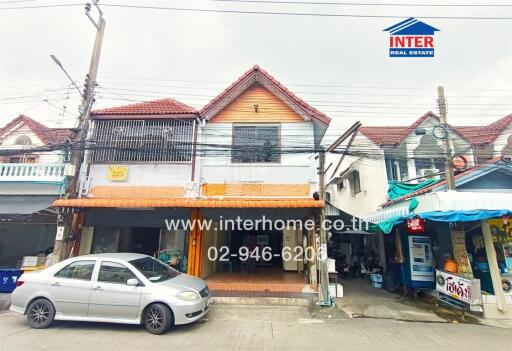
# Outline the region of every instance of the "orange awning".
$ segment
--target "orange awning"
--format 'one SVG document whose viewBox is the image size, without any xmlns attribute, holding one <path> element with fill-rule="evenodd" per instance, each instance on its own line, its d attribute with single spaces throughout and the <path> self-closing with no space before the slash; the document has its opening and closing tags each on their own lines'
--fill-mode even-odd
<svg viewBox="0 0 512 351">
<path fill-rule="evenodd" d="M 312 199 L 296 198 L 272 199 L 197 199 L 175 198 L 81 198 L 77 199 L 62 199 L 56 200 L 52 205 L 56 207 L 77 207 L 100 208 L 324 208 L 324 202 Z"/>
</svg>

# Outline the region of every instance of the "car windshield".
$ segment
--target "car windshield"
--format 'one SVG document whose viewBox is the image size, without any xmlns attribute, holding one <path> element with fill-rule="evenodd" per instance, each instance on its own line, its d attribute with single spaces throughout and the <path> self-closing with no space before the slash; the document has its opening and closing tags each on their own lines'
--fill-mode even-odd
<svg viewBox="0 0 512 351">
<path fill-rule="evenodd" d="M 137 270 L 143 274 L 146 278 L 152 282 L 158 282 L 166 280 L 171 279 L 179 275 L 180 273 L 171 267 L 164 263 L 154 258 L 150 257 L 145 257 L 135 260 L 129 261 Z"/>
</svg>

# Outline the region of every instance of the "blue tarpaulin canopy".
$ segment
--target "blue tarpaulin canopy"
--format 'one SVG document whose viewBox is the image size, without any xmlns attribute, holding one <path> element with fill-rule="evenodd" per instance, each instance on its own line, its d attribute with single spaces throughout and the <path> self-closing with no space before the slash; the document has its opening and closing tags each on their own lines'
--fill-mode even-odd
<svg viewBox="0 0 512 351">
<path fill-rule="evenodd" d="M 407 216 L 400 216 L 389 219 L 372 226 L 369 230 L 380 230 L 386 234 L 390 233 L 395 225 L 399 224 L 410 218 L 419 217 L 423 219 L 442 222 L 464 222 L 477 221 L 501 217 L 507 215 L 512 216 L 512 211 L 508 210 L 469 210 L 465 211 L 438 211 L 426 212 L 418 214 L 411 214 Z"/>
</svg>

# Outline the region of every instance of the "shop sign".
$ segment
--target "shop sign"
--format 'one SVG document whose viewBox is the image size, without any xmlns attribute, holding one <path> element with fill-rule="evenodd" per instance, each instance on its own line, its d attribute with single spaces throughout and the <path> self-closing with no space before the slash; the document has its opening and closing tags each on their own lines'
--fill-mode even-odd
<svg viewBox="0 0 512 351">
<path fill-rule="evenodd" d="M 425 224 L 423 219 L 418 217 L 414 218 L 408 219 L 406 223 L 407 227 L 407 232 L 410 234 L 420 234 L 425 232 Z"/>
<path fill-rule="evenodd" d="M 471 280 L 463 277 L 451 274 L 447 272 L 441 271 L 436 271 L 436 290 L 455 299 L 466 303 L 471 304 Z"/>
<path fill-rule="evenodd" d="M 500 219 L 492 219 L 487 221 L 490 225 L 493 242 L 507 243 L 512 242 L 512 221 L 508 220 Z"/>
<path fill-rule="evenodd" d="M 111 165 L 109 166 L 108 167 L 108 175 L 107 173 L 108 180 L 115 181 L 122 181 L 127 180 L 128 176 L 128 166 L 120 165 Z"/>
<path fill-rule="evenodd" d="M 57 228 L 55 240 L 58 241 L 62 241 L 64 237 L 64 226 L 58 226 Z"/>
</svg>

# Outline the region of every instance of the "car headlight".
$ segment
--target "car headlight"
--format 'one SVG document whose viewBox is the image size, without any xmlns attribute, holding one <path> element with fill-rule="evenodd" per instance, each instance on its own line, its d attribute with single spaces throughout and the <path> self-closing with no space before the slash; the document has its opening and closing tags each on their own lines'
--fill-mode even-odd
<svg viewBox="0 0 512 351">
<path fill-rule="evenodd" d="M 200 299 L 200 297 L 196 292 L 190 291 L 183 291 L 185 292 L 181 292 L 176 295 L 178 298 L 187 301 L 191 301 Z"/>
</svg>

